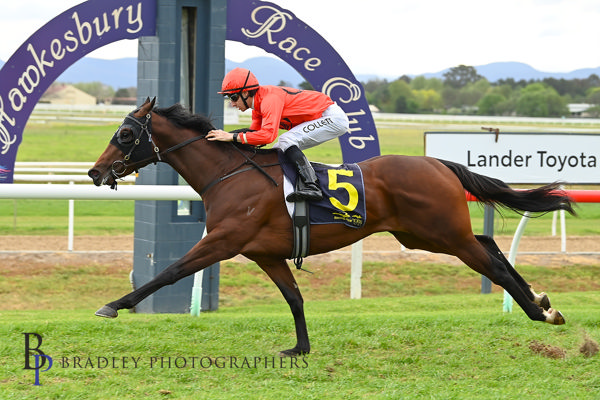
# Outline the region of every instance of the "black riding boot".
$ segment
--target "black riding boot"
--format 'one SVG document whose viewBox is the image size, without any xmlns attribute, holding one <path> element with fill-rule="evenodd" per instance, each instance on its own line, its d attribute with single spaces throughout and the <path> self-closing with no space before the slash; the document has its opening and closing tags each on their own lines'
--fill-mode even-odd
<svg viewBox="0 0 600 400">
<path fill-rule="evenodd" d="M 299 189 L 287 196 L 286 200 L 290 202 L 295 202 L 304 200 L 311 201 L 321 200 L 323 197 L 322 193 L 318 185 L 316 174 L 312 166 L 303 153 L 297 146 L 291 146 L 284 153 L 287 159 L 295 164 L 298 173 L 302 184 Z"/>
</svg>

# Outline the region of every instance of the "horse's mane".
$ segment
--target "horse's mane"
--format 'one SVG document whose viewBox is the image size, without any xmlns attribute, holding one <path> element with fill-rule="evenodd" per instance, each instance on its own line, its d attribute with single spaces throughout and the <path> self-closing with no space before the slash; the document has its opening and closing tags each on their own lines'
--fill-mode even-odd
<svg viewBox="0 0 600 400">
<path fill-rule="evenodd" d="M 205 135 L 211 130 L 215 129 L 212 123 L 211 119 L 201 114 L 194 114 L 181 104 L 177 103 L 169 107 L 161 108 L 154 108 L 153 112 L 165 118 L 177 126 L 182 128 L 186 128 L 194 130 L 203 135 Z M 263 149 L 250 145 L 238 143 L 232 143 L 237 147 L 260 154 L 268 154 L 276 151 L 273 149 Z"/>
<path fill-rule="evenodd" d="M 178 127 L 192 129 L 204 135 L 208 133 L 211 130 L 215 129 L 210 118 L 200 114 L 195 114 L 191 112 L 181 104 L 177 103 L 169 107 L 163 108 L 154 108 L 154 112 L 159 115 L 164 117 Z"/>
</svg>

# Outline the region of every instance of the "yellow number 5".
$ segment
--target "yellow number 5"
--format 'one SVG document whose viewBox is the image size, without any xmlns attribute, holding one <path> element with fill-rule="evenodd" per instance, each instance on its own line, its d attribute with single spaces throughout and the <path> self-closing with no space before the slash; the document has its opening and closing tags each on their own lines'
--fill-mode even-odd
<svg viewBox="0 0 600 400">
<path fill-rule="evenodd" d="M 328 186 L 329 190 L 336 190 L 340 188 L 344 189 L 348 192 L 349 198 L 349 202 L 345 205 L 341 203 L 337 198 L 331 197 L 329 199 L 332 205 L 337 208 L 343 211 L 353 211 L 356 207 L 358 203 L 358 192 L 356 188 L 350 183 L 346 182 L 338 182 L 338 175 L 349 176 L 353 176 L 353 171 L 347 170 L 335 170 L 331 169 L 328 170 L 329 184 Z"/>
</svg>

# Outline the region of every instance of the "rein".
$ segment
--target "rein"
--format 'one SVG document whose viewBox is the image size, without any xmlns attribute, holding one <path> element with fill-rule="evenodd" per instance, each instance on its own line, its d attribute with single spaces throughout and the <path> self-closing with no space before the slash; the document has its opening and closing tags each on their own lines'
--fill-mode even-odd
<svg viewBox="0 0 600 400">
<path fill-rule="evenodd" d="M 161 152 L 152 140 L 151 112 L 140 118 L 133 117 L 135 111 L 126 116 L 124 123 L 117 131 L 111 143 L 121 150 L 126 155 L 123 160 L 118 160 L 114 161 L 111 167 L 111 174 L 115 180 L 110 189 L 117 189 L 117 179 L 121 178 L 127 169 L 131 168 L 136 171 L 149 163 L 155 163 L 163 160 L 163 157 L 172 152 L 182 148 L 194 142 L 202 139 L 206 139 L 206 135 L 194 137 L 171 147 Z M 266 164 L 261 166 L 234 144 L 230 142 L 234 149 L 244 157 L 245 161 L 230 172 L 210 182 L 199 194 L 201 196 L 209 189 L 215 185 L 227 179 L 240 173 L 249 171 L 255 168 L 265 175 L 276 187 L 278 184 L 274 178 L 266 172 L 263 168 L 279 165 L 279 163 Z M 153 155 L 127 165 L 125 162 L 130 160 L 132 154 L 137 146 L 141 144 L 142 133 L 146 133 L 153 152 Z M 134 121 L 137 125 L 135 135 L 135 140 L 130 149 L 126 149 L 118 135 L 128 119 Z M 240 170 L 239 168 L 248 164 L 252 166 Z"/>
<path fill-rule="evenodd" d="M 117 163 L 122 164 L 123 168 L 123 171 L 130 167 L 137 171 L 140 168 L 152 162 L 157 163 L 155 162 L 163 161 L 162 158 L 167 154 L 174 151 L 186 146 L 198 140 L 206 138 L 203 136 L 199 136 L 187 140 L 183 142 L 173 146 L 163 151 L 158 151 L 151 157 L 135 162 L 131 164 L 124 164 L 124 162 L 120 160 L 115 161 L 113 164 L 113 172 L 114 170 L 114 164 Z M 122 175 L 122 171 L 121 173 L 118 175 Z"/>
<path fill-rule="evenodd" d="M 261 166 L 253 160 L 234 144 L 230 142 L 233 147 L 245 158 L 245 161 L 230 172 L 212 181 L 204 187 L 204 189 L 199 193 L 201 197 L 208 189 L 223 181 L 240 173 L 246 172 L 251 170 L 255 168 L 268 178 L 277 188 L 278 184 L 273 177 L 266 172 L 263 168 L 265 168 L 279 165 L 279 163 L 266 164 Z M 239 168 L 250 163 L 251 166 L 240 170 Z"/>
</svg>

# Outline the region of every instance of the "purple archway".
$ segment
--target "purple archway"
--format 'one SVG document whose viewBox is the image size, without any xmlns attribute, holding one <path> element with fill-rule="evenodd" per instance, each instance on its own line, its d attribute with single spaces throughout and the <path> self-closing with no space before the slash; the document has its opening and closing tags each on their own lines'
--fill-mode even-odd
<svg viewBox="0 0 600 400">
<path fill-rule="evenodd" d="M 70 66 L 95 49 L 122 39 L 133 39 L 143 36 L 154 36 L 156 31 L 156 0 L 89 0 L 62 13 L 42 27 L 21 45 L 0 71 L 0 183 L 12 183 L 15 159 L 26 123 L 34 107 L 48 87 Z M 350 131 L 339 139 L 344 162 L 357 162 L 380 154 L 379 143 L 373 119 L 362 87 L 336 51 L 320 35 L 290 12 L 272 3 L 241 0 L 228 0 L 227 29 L 227 39 L 258 47 L 279 57 L 290 65 L 318 90 L 325 92 L 342 107 L 350 119 Z"/>
<path fill-rule="evenodd" d="M 156 0 L 90 0 L 69 9 L 48 22 L 23 43 L 0 70 L 0 183 L 12 183 L 14 166 L 18 147 L 22 140 L 22 133 L 34 107 L 47 89 L 67 68 L 92 51 L 115 41 L 155 35 L 156 23 Z"/>
</svg>

